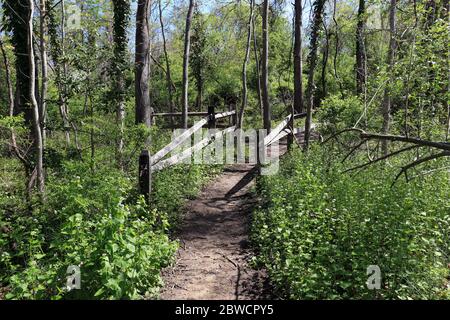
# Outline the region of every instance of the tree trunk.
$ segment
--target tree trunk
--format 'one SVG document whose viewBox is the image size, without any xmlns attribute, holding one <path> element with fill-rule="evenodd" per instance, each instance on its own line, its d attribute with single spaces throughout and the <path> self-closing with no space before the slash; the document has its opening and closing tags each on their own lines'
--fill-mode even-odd
<svg viewBox="0 0 450 320">
<path fill-rule="evenodd" d="M 317 61 L 317 52 L 319 36 L 320 26 L 321 26 L 325 0 L 315 0 L 313 7 L 314 7 L 313 22 L 311 33 L 310 50 L 308 58 L 309 68 L 308 83 L 306 93 L 306 102 L 307 106 L 305 124 L 305 150 L 307 151 L 309 147 L 310 138 L 311 132 L 312 114 L 314 101 L 314 72 L 316 67 Z"/>
<path fill-rule="evenodd" d="M 151 115 L 149 89 L 149 40 L 148 17 L 150 2 L 150 0 L 138 0 L 137 8 L 136 21 L 135 55 L 135 112 L 136 110 L 135 119 L 136 124 L 142 123 L 149 127 L 151 126 Z"/>
<path fill-rule="evenodd" d="M 262 116 L 263 114 L 263 109 L 262 98 L 261 85 L 260 66 L 260 62 L 258 56 L 259 47 L 258 47 L 256 35 L 255 20 L 256 19 L 252 19 L 253 46 L 254 52 L 255 63 L 257 79 L 256 85 L 257 87 L 257 93 L 259 108 Z"/>
<path fill-rule="evenodd" d="M 295 112 L 299 113 L 303 112 L 303 96 L 302 89 L 303 91 L 302 72 L 303 74 L 302 67 L 302 17 L 302 0 L 295 0 L 295 14 L 294 47 L 294 108 Z"/>
<path fill-rule="evenodd" d="M 173 90 L 172 81 L 171 77 L 170 64 L 167 48 L 163 18 L 163 14 L 161 4 L 161 0 L 159 0 L 158 4 L 159 12 L 159 19 L 161 28 L 161 32 L 163 40 L 163 48 L 166 66 L 166 79 L 169 98 L 168 101 L 169 106 L 169 110 L 171 113 L 175 112 L 173 97 Z M 174 121 L 173 117 L 170 117 L 170 123 L 172 127 Z"/>
<path fill-rule="evenodd" d="M 47 115 L 46 104 L 48 85 L 48 64 L 46 43 L 47 25 L 47 0 L 40 0 L 40 41 L 41 63 L 41 67 L 42 79 L 40 97 L 39 114 L 41 123 L 40 123 L 42 134 L 42 142 L 45 148 L 46 142 L 46 119 Z"/>
<path fill-rule="evenodd" d="M 119 131 L 119 136 L 117 140 L 117 159 L 119 167 L 122 167 L 122 162 L 124 143 L 123 137 L 125 125 L 125 101 L 126 97 L 125 86 L 125 78 L 124 73 L 127 66 L 127 55 L 128 49 L 127 45 L 128 43 L 127 34 L 128 22 L 130 10 L 130 5 L 129 0 L 113 0 L 114 20 L 113 32 L 114 44 L 114 73 L 116 92 L 116 121 Z"/>
<path fill-rule="evenodd" d="M 43 161 L 43 152 L 42 133 L 40 125 L 39 112 L 39 107 L 35 95 L 35 67 L 33 43 L 33 21 L 34 5 L 33 0 L 28 0 L 29 11 L 28 24 L 28 56 L 30 68 L 29 87 L 29 94 L 33 117 L 33 133 L 35 153 L 35 160 L 36 162 L 35 167 L 38 192 L 43 195 L 45 188 Z"/>
<path fill-rule="evenodd" d="M 390 25 L 390 39 L 388 53 L 388 68 L 389 82 L 384 92 L 384 97 L 382 105 L 382 114 L 383 118 L 382 133 L 386 134 L 390 131 L 391 114 L 391 105 L 392 101 L 391 94 L 392 78 L 392 74 L 394 66 L 396 46 L 395 34 L 396 32 L 396 0 L 391 0 L 390 5 L 389 23 Z M 384 139 L 381 143 L 381 147 L 383 155 L 388 155 L 388 141 Z"/>
<path fill-rule="evenodd" d="M 194 0 L 189 0 L 189 6 L 187 15 L 186 19 L 185 34 L 184 46 L 183 67 L 183 75 L 182 82 L 183 80 L 182 97 L 182 116 L 183 128 L 187 129 L 188 125 L 188 76 L 189 62 L 190 46 L 191 28 L 191 24 L 194 6 Z"/>
<path fill-rule="evenodd" d="M 329 48 L 329 35 L 327 27 L 325 21 L 323 21 L 323 25 L 325 38 L 325 45 L 323 49 L 322 64 L 321 80 L 321 84 L 320 95 L 317 100 L 317 107 L 319 107 L 320 109 L 321 101 L 326 98 L 327 90 L 326 73 L 326 69 L 328 64 Z"/>
<path fill-rule="evenodd" d="M 64 80 L 63 84 L 58 84 L 61 86 L 60 95 L 60 111 L 63 121 L 64 128 L 67 148 L 69 148 L 71 143 L 70 138 L 70 131 L 69 110 L 67 102 L 68 98 L 67 82 L 68 70 L 67 63 L 65 57 L 65 22 L 66 24 L 65 17 L 65 1 L 61 0 L 61 45 L 60 47 L 61 51 L 61 55 L 64 59 L 62 62 L 62 76 Z"/>
<path fill-rule="evenodd" d="M 363 94 L 366 81 L 366 62 L 364 50 L 365 44 L 365 23 L 366 19 L 365 15 L 366 13 L 365 4 L 365 0 L 359 0 L 359 5 L 357 17 L 356 42 L 356 89 L 357 95 Z"/>
<path fill-rule="evenodd" d="M 252 29 L 253 15 L 254 1 L 250 0 L 250 11 L 248 23 L 247 29 L 248 28 L 246 47 L 245 55 L 242 68 L 242 99 L 237 126 L 237 128 L 242 128 L 243 124 L 244 111 L 247 105 L 248 94 L 247 93 L 248 89 L 247 88 L 247 66 L 249 59 L 250 53 L 251 39 Z"/>
<path fill-rule="evenodd" d="M 263 120 L 264 128 L 267 134 L 269 134 L 271 130 L 271 113 L 269 101 L 268 84 L 268 69 L 269 37 L 268 25 L 269 11 L 269 0 L 264 0 L 263 5 L 262 21 L 263 43 L 262 69 L 262 79 L 261 84 L 262 90 L 263 112 Z"/>
<path fill-rule="evenodd" d="M 14 94 L 13 87 L 11 79 L 11 75 L 10 64 L 4 48 L 3 42 L 1 38 L 0 39 L 0 49 L 2 56 L 5 69 L 6 81 L 8 95 L 9 115 L 9 116 L 13 116 L 14 114 Z"/>
</svg>

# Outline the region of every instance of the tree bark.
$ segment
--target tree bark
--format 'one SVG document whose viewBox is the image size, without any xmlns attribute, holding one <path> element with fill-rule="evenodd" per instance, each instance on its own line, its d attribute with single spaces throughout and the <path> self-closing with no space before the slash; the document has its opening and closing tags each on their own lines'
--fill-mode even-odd
<svg viewBox="0 0 450 320">
<path fill-rule="evenodd" d="M 249 59 L 250 53 L 251 40 L 252 28 L 253 17 L 254 1 L 250 0 L 250 11 L 247 29 L 248 29 L 247 35 L 246 48 L 242 69 L 242 98 L 241 107 L 238 120 L 237 128 L 242 128 L 243 124 L 244 111 L 247 105 L 248 96 L 247 81 L 247 67 Z"/>
<path fill-rule="evenodd" d="M 366 19 L 365 15 L 366 13 L 365 4 L 365 0 L 359 0 L 359 5 L 357 17 L 356 42 L 356 91 L 358 95 L 363 94 L 366 81 L 366 61 L 364 52 L 365 42 L 365 29 Z"/>
<path fill-rule="evenodd" d="M 40 0 L 40 41 L 41 63 L 41 69 L 42 77 L 40 97 L 40 102 L 39 106 L 42 136 L 42 142 L 45 147 L 46 144 L 46 124 L 47 110 L 46 104 L 48 85 L 48 67 L 47 48 L 46 39 L 45 37 L 48 31 L 47 28 L 47 0 Z"/>
<path fill-rule="evenodd" d="M 321 103 L 322 100 L 325 99 L 327 92 L 326 71 L 328 63 L 329 49 L 329 35 L 327 27 L 325 21 L 323 21 L 323 25 L 325 38 L 325 44 L 323 50 L 322 63 L 321 82 L 321 86 L 320 95 L 317 100 L 317 107 L 320 107 Z"/>
<path fill-rule="evenodd" d="M 310 141 L 311 130 L 312 116 L 314 100 L 314 72 L 316 67 L 317 61 L 317 55 L 318 41 L 320 28 L 322 21 L 322 17 L 324 9 L 325 0 L 315 0 L 313 7 L 314 7 L 313 22 L 311 33 L 310 50 L 308 58 L 309 68 L 308 83 L 306 93 L 306 102 L 307 106 L 305 124 L 305 151 L 308 150 Z"/>
<path fill-rule="evenodd" d="M 302 60 L 302 0 L 295 0 L 295 12 L 294 49 L 294 109 L 297 114 L 303 112 L 303 86 L 302 75 L 303 71 Z"/>
<path fill-rule="evenodd" d="M 262 69 L 262 79 L 261 83 L 262 91 L 263 113 L 263 124 L 267 134 L 269 134 L 271 130 L 271 111 L 269 102 L 268 83 L 268 70 L 269 64 L 268 60 L 269 48 L 269 33 L 268 29 L 269 9 L 269 0 L 264 0 L 263 4 L 262 21 L 263 43 Z"/>
<path fill-rule="evenodd" d="M 390 12 L 389 16 L 390 32 L 390 38 L 387 61 L 388 65 L 388 72 L 389 82 L 384 92 L 384 96 L 382 106 L 382 114 L 383 118 L 382 133 L 386 134 L 390 131 L 391 115 L 391 109 L 392 99 L 391 94 L 392 78 L 392 74 L 394 66 L 395 59 L 396 43 L 395 37 L 396 31 L 396 0 L 390 0 Z M 388 140 L 381 140 L 381 146 L 382 152 L 384 155 L 388 154 Z"/>
<path fill-rule="evenodd" d="M 35 167 L 38 192 L 43 195 L 45 188 L 43 161 L 43 152 L 42 133 L 40 125 L 39 108 L 35 95 L 35 67 L 33 43 L 33 21 L 34 5 L 33 0 L 28 0 L 29 11 L 28 24 L 28 56 L 30 68 L 29 87 L 29 94 L 33 117 L 33 133 L 35 152 L 36 167 Z"/>
<path fill-rule="evenodd" d="M 3 43 L 3 41 L 0 37 L 0 49 L 2 56 L 5 69 L 6 81 L 8 95 L 9 115 L 9 116 L 13 116 L 14 114 L 14 94 L 13 87 L 11 79 L 11 74 L 10 65 Z"/>
<path fill-rule="evenodd" d="M 186 19 L 185 32 L 184 48 L 183 65 L 183 75 L 182 82 L 183 80 L 182 97 L 182 118 L 183 128 L 187 129 L 188 125 L 188 108 L 189 110 L 188 101 L 188 77 L 189 61 L 190 47 L 191 27 L 194 5 L 194 0 L 189 0 L 189 6 L 187 15 Z"/>
<path fill-rule="evenodd" d="M 127 37 L 128 17 L 129 19 L 130 5 L 129 0 L 113 0 L 114 20 L 113 32 L 114 44 L 114 73 L 116 92 L 116 121 L 119 131 L 119 136 L 117 140 L 117 159 L 119 167 L 122 167 L 122 162 L 124 143 L 123 137 L 125 125 L 125 101 L 126 97 L 125 86 L 125 78 L 124 73 L 126 69 L 127 61 L 128 41 Z"/>
<path fill-rule="evenodd" d="M 257 89 L 257 93 L 259 108 L 262 116 L 263 114 L 263 110 L 262 97 L 261 86 L 260 65 L 260 61 L 258 55 L 259 48 L 258 45 L 256 36 L 255 19 L 253 19 L 252 22 L 253 43 L 254 55 L 256 71 L 257 79 L 256 83 Z"/>
<path fill-rule="evenodd" d="M 135 120 L 136 124 L 144 123 L 147 127 L 151 127 L 151 111 L 150 106 L 149 83 L 149 40 L 148 17 L 150 2 L 150 0 L 139 0 L 137 5 L 135 45 Z"/>
<path fill-rule="evenodd" d="M 63 56 L 62 67 L 62 75 L 64 79 L 64 83 L 59 85 L 61 86 L 60 95 L 61 93 L 60 102 L 60 111 L 63 121 L 67 147 L 70 147 L 71 142 L 70 139 L 70 129 L 69 112 L 69 108 L 67 103 L 68 99 L 67 81 L 68 71 L 67 63 L 65 57 L 65 1 L 61 0 L 61 47 L 60 45 L 61 53 L 62 58 Z"/>
</svg>

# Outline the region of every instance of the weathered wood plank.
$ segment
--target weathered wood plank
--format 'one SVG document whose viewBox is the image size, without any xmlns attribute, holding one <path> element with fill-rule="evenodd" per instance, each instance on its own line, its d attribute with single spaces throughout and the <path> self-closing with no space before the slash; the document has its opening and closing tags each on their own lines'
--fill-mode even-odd
<svg viewBox="0 0 450 320">
<path fill-rule="evenodd" d="M 178 164 L 185 159 L 190 156 L 195 152 L 200 150 L 204 148 L 213 141 L 221 137 L 226 134 L 235 130 L 235 125 L 226 129 L 217 132 L 214 136 L 205 138 L 195 145 L 183 151 L 182 152 L 160 162 L 152 166 L 152 172 L 158 171 L 173 165 Z"/>
<path fill-rule="evenodd" d="M 231 110 L 233 111 L 230 111 L 219 113 L 216 114 L 215 117 L 216 120 L 222 118 L 234 115 L 236 112 L 236 110 Z"/>
<path fill-rule="evenodd" d="M 152 116 L 160 116 L 164 117 L 169 116 L 182 116 L 182 113 L 180 112 L 169 113 L 171 112 L 167 113 L 153 113 Z M 208 112 L 190 112 L 189 111 L 188 116 L 207 116 L 208 114 Z"/>
<path fill-rule="evenodd" d="M 290 133 L 290 130 L 287 128 L 286 128 L 282 130 L 269 144 L 276 141 L 281 139 L 283 138 Z M 294 128 L 294 134 L 296 134 L 304 132 L 304 128 L 303 127 L 301 128 Z M 316 126 L 316 124 L 312 124 L 311 127 L 311 129 L 314 129 Z"/>
<path fill-rule="evenodd" d="M 271 131 L 269 135 L 267 135 L 264 139 L 264 145 L 266 146 L 273 142 L 275 137 L 287 126 L 290 120 L 292 115 L 290 114 Z"/>
<path fill-rule="evenodd" d="M 197 131 L 201 129 L 208 121 L 208 120 L 209 119 L 205 118 L 195 123 L 192 127 L 188 129 L 179 136 L 175 138 L 172 142 L 162 149 L 155 154 L 151 159 L 151 163 L 154 164 L 158 163 L 161 159 L 189 138 L 193 134 Z"/>
</svg>

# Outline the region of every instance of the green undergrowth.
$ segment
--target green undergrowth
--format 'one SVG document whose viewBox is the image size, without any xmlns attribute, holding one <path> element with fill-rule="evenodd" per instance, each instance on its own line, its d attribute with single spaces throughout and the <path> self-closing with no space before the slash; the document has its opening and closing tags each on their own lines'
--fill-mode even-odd
<svg viewBox="0 0 450 320">
<path fill-rule="evenodd" d="M 450 187 L 448 170 L 417 177 L 408 183 L 402 178 L 391 187 L 391 183 L 398 171 L 398 165 L 406 160 L 401 157 L 388 163 L 374 165 L 356 174 L 342 174 L 343 170 L 362 161 L 355 160 L 342 164 L 339 157 L 330 148 L 317 146 L 308 155 L 296 150 L 282 159 L 278 175 L 262 177 L 259 184 L 260 196 L 267 201 L 254 212 L 252 227 L 252 240 L 259 254 L 257 262 L 267 268 L 272 282 L 281 296 L 292 299 L 450 299 L 449 281 L 450 245 Z M 366 285 L 368 278 L 367 267 L 376 264 L 381 270 L 381 289 L 369 290 Z M 429 170 L 445 166 L 444 160 L 428 163 Z"/>
<path fill-rule="evenodd" d="M 47 154 L 47 187 L 45 204 L 41 204 L 34 198 L 27 204 L 25 197 L 22 168 L 18 162 L 5 157 L 0 158 L 1 179 L 0 194 L 0 299 L 156 299 L 163 284 L 160 273 L 161 269 L 172 263 L 178 244 L 169 238 L 170 233 L 181 219 L 183 205 L 187 199 L 193 199 L 204 184 L 221 171 L 222 166 L 179 165 L 154 173 L 150 207 L 137 192 L 137 155 L 132 153 L 135 146 L 130 143 L 130 149 L 126 151 L 134 161 L 123 171 L 118 169 L 114 161 L 114 155 L 106 145 L 97 146 L 94 160 L 86 156 L 82 159 L 72 158 L 69 153 Z M 67 290 L 67 270 L 70 265 L 80 267 L 81 290 Z M 155 128 L 152 132 L 153 142 L 152 153 L 170 142 L 170 136 Z M 15 167 L 16 171 L 5 170 Z"/>
</svg>

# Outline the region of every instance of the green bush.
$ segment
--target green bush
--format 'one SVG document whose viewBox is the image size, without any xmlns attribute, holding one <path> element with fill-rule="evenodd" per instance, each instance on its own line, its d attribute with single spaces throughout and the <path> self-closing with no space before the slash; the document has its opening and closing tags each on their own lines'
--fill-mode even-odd
<svg viewBox="0 0 450 320">
<path fill-rule="evenodd" d="M 10 278 L 1 280 L 6 282 L 10 291 L 5 298 L 38 298 L 126 298 L 130 299 L 155 296 L 161 283 L 160 269 L 170 263 L 176 248 L 176 243 L 170 241 L 166 233 L 168 225 L 166 215 L 153 209 L 150 215 L 142 198 L 127 198 L 127 194 L 132 194 L 133 184 L 120 173 L 109 168 L 92 172 L 83 164 L 71 162 L 66 164 L 63 176 L 50 180 L 47 204 L 42 210 L 31 215 L 11 216 L 2 222 L 2 227 L 11 231 L 1 237 L 0 248 L 7 248 L 9 243 L 16 246 L 11 250 L 2 252 L 0 263 L 2 274 L 6 273 Z M 66 288 L 66 270 L 71 265 L 79 266 L 81 271 L 81 289 L 68 292 Z"/>
<path fill-rule="evenodd" d="M 323 101 L 321 107 L 316 115 L 318 120 L 326 129 L 323 133 L 331 132 L 348 127 L 354 126 L 363 112 L 363 106 L 359 98 L 355 96 L 349 95 L 344 99 L 337 95 L 332 95 Z"/>
<path fill-rule="evenodd" d="M 450 298 L 449 284 L 450 240 L 450 207 L 449 203 L 450 187 L 447 172 L 428 175 L 410 182 L 398 181 L 391 189 L 390 184 L 397 170 L 381 163 L 355 175 L 342 174 L 343 165 L 333 159 L 332 150 L 316 148 L 307 155 L 296 152 L 284 158 L 279 175 L 263 177 L 260 184 L 262 196 L 268 202 L 254 213 L 252 228 L 252 240 L 259 252 L 258 261 L 268 269 L 273 283 L 284 297 L 294 299 L 349 299 L 367 298 L 399 299 Z M 367 290 L 366 283 L 368 277 L 366 273 L 368 265 L 379 265 L 382 275 L 382 286 L 380 290 Z"/>
</svg>

